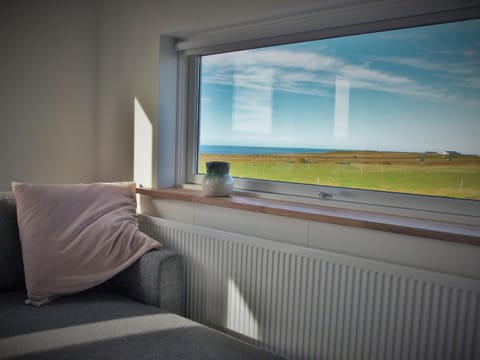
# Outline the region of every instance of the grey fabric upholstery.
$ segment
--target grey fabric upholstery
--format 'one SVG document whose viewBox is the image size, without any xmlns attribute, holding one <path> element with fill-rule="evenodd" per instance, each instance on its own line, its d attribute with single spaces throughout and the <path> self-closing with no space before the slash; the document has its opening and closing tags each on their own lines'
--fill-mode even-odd
<svg viewBox="0 0 480 360">
<path fill-rule="evenodd" d="M 23 304 L 26 297 L 26 290 L 16 290 L 0 292 L 0 339 L 23 334 L 71 326 L 98 321 L 105 321 L 118 318 L 138 316 L 162 312 L 161 309 L 151 306 L 144 306 L 128 297 L 109 291 L 100 286 L 100 287 L 73 295 L 61 297 L 49 304 L 41 307 L 37 307 Z"/>
<path fill-rule="evenodd" d="M 25 286 L 24 281 L 21 247 L 18 233 L 16 207 L 14 198 L 12 193 L 0 193 L 0 290 L 20 287 Z"/>
<path fill-rule="evenodd" d="M 37 308 L 23 305 L 22 301 L 25 295 L 21 292 L 4 292 L 0 294 L 0 358 L 7 357 L 18 359 L 130 359 L 201 360 L 243 360 L 247 359 L 279 360 L 283 358 L 261 350 L 234 338 L 174 314 L 164 312 L 156 307 L 140 303 L 128 297 L 107 292 L 101 289 L 95 289 L 73 296 L 64 297 L 44 307 Z"/>
<path fill-rule="evenodd" d="M 184 287 L 183 280 L 183 262 L 181 256 L 169 250 L 154 250 L 147 253 L 130 267 L 114 277 L 111 281 L 112 285 L 121 292 L 130 296 L 146 304 L 157 306 L 162 308 L 167 311 L 181 315 L 184 315 L 183 291 Z"/>
</svg>

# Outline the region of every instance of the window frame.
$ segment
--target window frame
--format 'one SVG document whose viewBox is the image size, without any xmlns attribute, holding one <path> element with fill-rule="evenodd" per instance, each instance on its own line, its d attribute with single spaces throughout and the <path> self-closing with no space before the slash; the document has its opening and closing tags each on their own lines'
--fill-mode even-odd
<svg viewBox="0 0 480 360">
<path fill-rule="evenodd" d="M 288 43 L 347 36 L 412 27 L 480 18 L 480 7 L 465 9 L 455 10 L 376 21 L 315 30 L 278 36 L 263 37 L 259 36 L 230 43 L 224 40 L 182 41 L 177 42 L 179 72 L 179 84 L 183 85 L 183 100 L 180 101 L 179 108 L 183 110 L 179 122 L 184 124 L 186 141 L 181 143 L 180 147 L 183 161 L 180 165 L 184 171 L 176 185 L 191 184 L 201 184 L 204 175 L 197 174 L 199 135 L 200 69 L 199 60 L 200 56 Z M 279 195 L 309 201 L 328 201 L 329 206 L 347 206 L 364 205 L 389 209 L 399 209 L 426 212 L 433 216 L 437 214 L 447 214 L 457 218 L 462 216 L 469 222 L 477 222 L 480 217 L 480 200 L 461 199 L 379 191 L 273 181 L 235 177 L 234 181 L 235 191 L 255 192 L 261 196 Z"/>
</svg>

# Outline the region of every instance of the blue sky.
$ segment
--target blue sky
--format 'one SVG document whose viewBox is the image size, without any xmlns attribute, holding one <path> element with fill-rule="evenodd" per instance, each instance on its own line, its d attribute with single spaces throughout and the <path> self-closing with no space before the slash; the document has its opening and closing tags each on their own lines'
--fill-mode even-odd
<svg viewBox="0 0 480 360">
<path fill-rule="evenodd" d="M 201 63 L 200 143 L 207 145 L 234 145 L 406 151 L 436 151 L 453 150 L 465 153 L 480 154 L 480 19 L 461 22 L 315 41 L 204 56 Z"/>
</svg>

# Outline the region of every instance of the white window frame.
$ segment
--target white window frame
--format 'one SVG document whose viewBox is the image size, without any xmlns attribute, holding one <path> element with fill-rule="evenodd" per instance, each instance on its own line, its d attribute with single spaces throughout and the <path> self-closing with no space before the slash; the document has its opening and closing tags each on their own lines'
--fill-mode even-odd
<svg viewBox="0 0 480 360">
<path fill-rule="evenodd" d="M 256 31 L 254 26 L 265 27 L 266 25 L 245 26 L 228 30 L 223 29 L 191 37 L 176 43 L 178 54 L 178 107 L 177 122 L 179 128 L 177 132 L 177 185 L 190 184 L 201 184 L 203 175 L 197 174 L 199 122 L 199 73 L 198 56 L 279 44 L 352 35 L 447 22 L 480 18 L 480 6 L 470 6 L 466 3 L 463 9 L 458 8 L 401 17 L 401 11 L 395 16 L 382 20 L 355 22 L 346 16 L 346 22 L 340 26 L 328 27 L 276 35 L 275 28 L 280 22 L 282 31 L 286 28 L 282 20 Z M 386 192 L 316 185 L 309 185 L 252 179 L 234 178 L 235 191 L 255 192 L 261 196 L 270 197 L 274 194 L 285 197 L 294 196 L 297 201 L 303 199 L 307 202 L 328 202 L 328 206 L 335 206 L 353 208 L 366 205 L 382 211 L 398 213 L 398 208 L 415 217 L 420 213 L 428 213 L 427 217 L 476 224 L 480 223 L 480 201 Z M 293 28 L 300 23 L 305 27 L 305 21 L 300 21 L 298 17 L 289 20 Z M 363 8 L 355 12 L 362 18 L 361 10 L 369 10 Z M 375 16 L 375 12 L 370 12 L 366 18 Z M 330 14 L 322 14 L 325 19 Z"/>
</svg>

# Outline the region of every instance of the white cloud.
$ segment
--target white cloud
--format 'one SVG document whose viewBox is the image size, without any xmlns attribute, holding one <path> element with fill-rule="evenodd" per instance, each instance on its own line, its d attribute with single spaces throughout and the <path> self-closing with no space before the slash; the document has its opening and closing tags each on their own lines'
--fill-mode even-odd
<svg viewBox="0 0 480 360">
<path fill-rule="evenodd" d="M 247 50 L 203 57 L 202 67 L 204 71 L 202 81 L 215 84 L 233 85 L 235 80 L 235 86 L 256 90 L 267 91 L 271 86 L 280 91 L 318 96 L 334 96 L 335 80 L 336 76 L 340 76 L 350 81 L 352 88 L 382 91 L 410 96 L 428 98 L 434 100 L 447 100 L 455 98 L 448 90 L 424 84 L 420 84 L 413 79 L 393 73 L 372 68 L 371 64 L 351 64 L 338 57 L 318 53 L 280 49 L 260 49 L 255 51 Z M 419 58 L 395 57 L 372 58 L 372 60 L 405 65 L 425 70 L 464 74 L 472 72 L 471 68 L 454 64 L 448 65 L 431 63 Z M 476 80 L 471 84 L 477 84 Z"/>
<path fill-rule="evenodd" d="M 247 66 L 231 66 L 229 67 L 224 64 L 222 66 L 208 69 L 202 79 L 202 82 L 225 85 L 233 85 L 256 90 L 266 90 L 273 86 L 276 90 L 294 93 L 298 93 L 319 96 L 329 96 L 329 93 L 323 87 L 330 86 L 332 82 L 320 81 L 314 72 L 309 72 L 298 70 L 291 70 L 284 67 L 273 67 L 266 64 L 262 67 L 258 63 Z"/>
<path fill-rule="evenodd" d="M 341 60 L 335 57 L 308 52 L 297 52 L 289 50 L 274 49 L 252 51 L 248 50 L 227 53 L 204 57 L 203 64 L 206 66 L 215 66 L 216 68 L 236 66 L 237 67 L 262 66 L 267 66 L 308 70 L 306 71 L 319 70 L 323 70 L 340 66 L 344 63 Z"/>
<path fill-rule="evenodd" d="M 345 65 L 340 71 L 344 76 L 352 80 L 365 80 L 374 82 L 378 82 L 392 84 L 401 84 L 412 83 L 412 81 L 405 77 L 390 74 L 376 70 L 373 70 L 363 66 L 353 65 Z"/>
<path fill-rule="evenodd" d="M 471 88 L 478 89 L 480 89 L 480 77 L 472 77 L 468 79 L 467 80 L 466 85 Z"/>
<path fill-rule="evenodd" d="M 459 62 L 455 63 L 449 62 L 437 63 L 421 58 L 399 57 L 378 57 L 371 59 L 373 60 L 408 66 L 423 70 L 445 73 L 458 74 L 471 74 L 478 70 L 474 64 L 466 62 Z"/>
<path fill-rule="evenodd" d="M 477 59 L 480 55 L 480 50 L 472 48 L 470 48 L 465 50 L 464 49 L 463 55 L 468 58 L 477 57 Z"/>
</svg>

